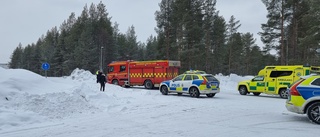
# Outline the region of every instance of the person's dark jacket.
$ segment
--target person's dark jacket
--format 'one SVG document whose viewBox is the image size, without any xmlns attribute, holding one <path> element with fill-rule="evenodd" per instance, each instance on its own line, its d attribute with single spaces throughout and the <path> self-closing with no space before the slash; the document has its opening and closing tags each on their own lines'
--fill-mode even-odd
<svg viewBox="0 0 320 137">
<path fill-rule="evenodd" d="M 99 82 L 101 83 L 105 83 L 106 82 L 106 78 L 105 75 L 101 75 L 100 78 Z"/>
<path fill-rule="evenodd" d="M 100 71 L 97 75 L 97 83 L 99 83 L 102 76 L 102 73 Z"/>
</svg>

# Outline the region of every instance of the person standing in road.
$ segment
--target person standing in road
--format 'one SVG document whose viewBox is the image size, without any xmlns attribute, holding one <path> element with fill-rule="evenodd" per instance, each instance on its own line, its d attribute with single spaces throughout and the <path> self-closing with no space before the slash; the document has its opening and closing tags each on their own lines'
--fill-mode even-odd
<svg viewBox="0 0 320 137">
<path fill-rule="evenodd" d="M 100 82 L 100 91 L 103 91 L 103 93 L 105 89 L 105 85 L 106 79 L 105 74 L 101 74 L 99 82 Z"/>
<path fill-rule="evenodd" d="M 97 77 L 97 78 L 96 82 L 99 83 L 102 73 L 99 69 L 96 73 Z"/>
</svg>

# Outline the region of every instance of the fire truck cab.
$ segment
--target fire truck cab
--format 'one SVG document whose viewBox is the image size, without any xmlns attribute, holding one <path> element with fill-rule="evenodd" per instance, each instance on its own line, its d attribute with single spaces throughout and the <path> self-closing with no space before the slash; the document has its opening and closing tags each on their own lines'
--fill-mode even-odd
<svg viewBox="0 0 320 137">
<path fill-rule="evenodd" d="M 126 61 L 115 61 L 109 64 L 108 65 L 107 81 L 108 83 L 127 87 L 136 86 L 143 86 L 148 89 L 151 89 L 155 87 L 159 87 L 160 83 L 163 81 L 172 79 L 178 75 L 180 66 L 180 61 L 163 60 L 147 61 L 135 61 L 130 60 Z"/>
</svg>

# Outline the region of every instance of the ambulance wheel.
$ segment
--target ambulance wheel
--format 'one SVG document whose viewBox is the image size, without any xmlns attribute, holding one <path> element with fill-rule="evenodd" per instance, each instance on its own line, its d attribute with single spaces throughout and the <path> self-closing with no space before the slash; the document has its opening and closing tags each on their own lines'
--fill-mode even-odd
<svg viewBox="0 0 320 137">
<path fill-rule="evenodd" d="M 288 94 L 286 90 L 287 89 L 280 89 L 279 94 L 281 98 L 286 99 L 288 98 Z"/>
<path fill-rule="evenodd" d="M 210 93 L 212 94 L 207 94 L 206 93 L 207 97 L 211 98 L 215 96 L 215 93 Z"/>
<path fill-rule="evenodd" d="M 254 96 L 258 96 L 262 93 L 253 92 Z"/>
<path fill-rule="evenodd" d="M 244 86 L 240 86 L 239 89 L 239 93 L 242 95 L 247 95 L 248 93 L 247 88 Z"/>
<path fill-rule="evenodd" d="M 144 84 L 145 88 L 148 89 L 152 89 L 153 88 L 153 84 L 150 80 L 146 80 Z"/>
<path fill-rule="evenodd" d="M 118 80 L 112 80 L 112 84 L 116 85 L 120 85 L 119 84 Z"/>
<path fill-rule="evenodd" d="M 164 95 L 168 95 L 168 88 L 167 87 L 163 85 L 162 87 L 161 85 L 160 92 Z"/>
<path fill-rule="evenodd" d="M 316 123 L 316 124 L 320 124 L 320 102 L 315 102 L 311 104 L 307 109 L 307 115 L 310 121 Z"/>
<path fill-rule="evenodd" d="M 189 93 L 191 97 L 193 97 L 197 98 L 201 95 L 200 94 L 197 88 L 196 87 L 192 87 L 189 89 Z"/>
</svg>

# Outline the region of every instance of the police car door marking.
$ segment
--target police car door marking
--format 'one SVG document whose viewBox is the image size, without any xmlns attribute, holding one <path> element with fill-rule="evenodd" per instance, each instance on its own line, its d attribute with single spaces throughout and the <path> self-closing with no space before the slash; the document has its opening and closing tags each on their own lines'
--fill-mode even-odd
<svg viewBox="0 0 320 137">
<path fill-rule="evenodd" d="M 172 82 L 171 87 L 180 87 L 180 84 L 176 83 L 178 84 L 174 83 L 173 83 Z"/>
</svg>

